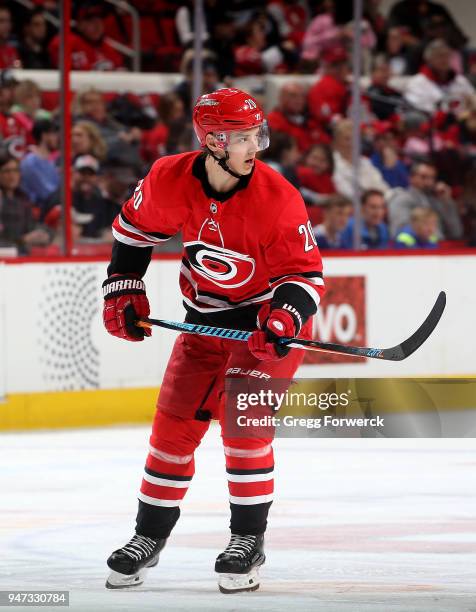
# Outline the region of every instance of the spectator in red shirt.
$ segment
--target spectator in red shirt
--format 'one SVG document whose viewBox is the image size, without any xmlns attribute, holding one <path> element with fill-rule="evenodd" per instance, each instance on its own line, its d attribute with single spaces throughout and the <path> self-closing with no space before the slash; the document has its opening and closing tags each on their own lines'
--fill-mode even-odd
<svg viewBox="0 0 476 612">
<path fill-rule="evenodd" d="M 307 207 L 309 217 L 313 225 L 320 223 L 323 217 L 323 211 L 322 207 L 326 205 L 329 195 L 337 193 L 332 177 L 334 170 L 334 163 L 331 148 L 325 144 L 315 144 L 310 149 L 305 156 L 301 165 L 297 166 L 296 171 L 301 187 L 301 191 Z"/>
<path fill-rule="evenodd" d="M 308 15 L 306 9 L 301 2 L 290 0 L 269 0 L 267 7 L 267 11 L 275 20 L 278 26 L 280 35 L 283 40 L 291 40 L 297 47 L 301 46 L 305 33 Z"/>
<path fill-rule="evenodd" d="M 308 95 L 308 103 L 310 115 L 316 126 L 324 131 L 329 128 L 331 123 L 345 116 L 349 102 L 349 91 L 347 85 L 347 79 L 349 68 L 348 55 L 344 48 L 340 47 L 327 49 L 322 55 L 323 65 L 323 72 L 321 77 L 311 88 Z"/>
<path fill-rule="evenodd" d="M 246 24 L 238 37 L 242 42 L 234 49 L 235 70 L 235 76 L 259 75 L 268 72 L 277 72 L 280 65 L 282 66 L 285 58 L 281 49 L 276 45 L 267 47 L 267 41 L 265 27 L 261 21 L 254 19 Z"/>
<path fill-rule="evenodd" d="M 269 113 L 268 118 L 269 126 L 275 131 L 284 132 L 294 137 L 301 152 L 307 151 L 313 143 L 320 142 L 330 142 L 329 136 L 317 127 L 311 129 L 308 122 L 307 103 L 306 89 L 301 83 L 294 81 L 290 81 L 283 86 L 280 91 L 279 104 L 274 110 Z"/>
<path fill-rule="evenodd" d="M 323 144 L 315 144 L 308 151 L 303 160 L 303 164 L 297 167 L 297 174 L 300 181 L 301 185 L 319 194 L 333 194 L 337 192 L 332 178 L 334 170 L 334 162 L 331 148 L 327 145 Z"/>
<path fill-rule="evenodd" d="M 41 92 L 36 83 L 27 78 L 19 83 L 15 89 L 15 104 L 11 107 L 11 111 L 15 118 L 24 128 L 27 140 L 27 144 L 30 145 L 35 143 L 32 133 L 34 122 L 41 119 L 51 119 L 51 113 L 41 108 Z"/>
<path fill-rule="evenodd" d="M 123 57 L 109 43 L 105 36 L 103 19 L 104 14 L 101 6 L 83 5 L 78 9 L 76 17 L 77 23 L 76 27 L 77 33 L 71 33 L 71 61 L 73 70 L 107 70 L 115 70 L 124 68 Z M 56 69 L 59 64 L 59 47 L 60 43 L 59 34 L 50 41 L 49 50 L 52 64 Z"/>
<path fill-rule="evenodd" d="M 12 26 L 11 11 L 5 6 L 0 6 L 0 69 L 11 68 L 21 68 L 21 62 L 16 48 L 10 41 Z"/>
</svg>

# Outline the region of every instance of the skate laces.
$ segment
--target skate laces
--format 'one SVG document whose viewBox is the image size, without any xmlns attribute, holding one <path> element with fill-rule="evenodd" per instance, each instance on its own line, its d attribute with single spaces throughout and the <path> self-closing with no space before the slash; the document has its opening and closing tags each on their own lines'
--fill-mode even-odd
<svg viewBox="0 0 476 612">
<path fill-rule="evenodd" d="M 135 534 L 128 544 L 125 545 L 121 550 L 121 552 L 135 560 L 139 561 L 145 556 L 151 555 L 154 550 L 157 542 L 153 539 L 145 536 Z"/>
<path fill-rule="evenodd" d="M 245 536 L 234 534 L 232 534 L 230 541 L 228 545 L 223 554 L 225 554 L 237 557 L 241 557 L 243 558 L 250 554 L 255 546 L 257 540 L 257 536 L 251 535 Z"/>
</svg>

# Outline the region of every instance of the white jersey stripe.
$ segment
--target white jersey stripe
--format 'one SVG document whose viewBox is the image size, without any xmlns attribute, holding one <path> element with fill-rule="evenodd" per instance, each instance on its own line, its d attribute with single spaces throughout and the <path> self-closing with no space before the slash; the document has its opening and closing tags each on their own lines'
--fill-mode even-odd
<svg viewBox="0 0 476 612">
<path fill-rule="evenodd" d="M 239 475 L 235 474 L 227 474 L 227 478 L 229 482 L 245 483 L 254 482 L 262 482 L 271 480 L 275 477 L 273 472 L 262 474 L 243 474 Z"/>
<path fill-rule="evenodd" d="M 255 449 L 244 449 L 236 448 L 225 446 L 224 451 L 225 455 L 235 457 L 242 457 L 253 458 L 266 456 L 272 450 L 272 446 L 273 445 L 269 444 L 262 447 Z"/>
<path fill-rule="evenodd" d="M 230 503 L 242 505 L 252 505 L 265 503 L 269 502 L 273 500 L 273 494 L 267 494 L 269 495 L 264 495 L 247 497 L 229 496 Z"/>
<path fill-rule="evenodd" d="M 148 234 L 140 230 L 124 221 L 121 215 L 119 215 L 118 218 L 119 225 L 124 229 L 129 232 L 137 235 L 142 237 L 151 242 L 156 243 L 164 242 L 170 239 L 170 237 L 166 238 L 159 238 Z"/>
<path fill-rule="evenodd" d="M 138 499 L 148 504 L 156 506 L 165 507 L 178 507 L 181 500 L 173 500 L 157 499 L 144 494 L 139 491 Z"/>
<path fill-rule="evenodd" d="M 193 454 L 181 456 L 170 454 L 155 448 L 151 444 L 149 447 L 149 451 L 152 456 L 156 458 L 169 463 L 180 464 L 185 464 L 190 462 L 193 458 Z"/>
<path fill-rule="evenodd" d="M 201 296 L 196 298 L 199 302 L 206 303 L 215 304 L 215 306 L 205 307 L 200 306 L 185 296 L 182 296 L 183 300 L 191 307 L 199 312 L 205 313 L 218 311 L 231 310 L 254 304 L 258 304 L 269 299 L 272 295 L 272 291 L 266 294 L 251 300 L 244 301 L 236 305 L 231 305 L 227 302 L 206 296 Z"/>
<path fill-rule="evenodd" d="M 285 279 L 293 278 L 295 279 L 301 277 L 297 272 L 296 274 L 292 274 L 281 277 L 273 282 L 272 285 L 281 284 L 285 282 L 295 282 L 293 281 L 288 281 Z M 324 286 L 324 281 L 322 277 L 316 276 L 310 277 L 306 277 L 302 276 L 302 278 L 316 285 L 320 286 Z"/>
<path fill-rule="evenodd" d="M 142 247 L 147 247 L 154 246 L 155 242 L 153 245 L 152 243 L 134 239 L 121 233 L 112 226 L 112 233 L 115 239 L 123 243 L 131 246 Z"/>
<path fill-rule="evenodd" d="M 185 489 L 189 487 L 190 481 L 181 481 L 171 480 L 164 478 L 155 477 L 148 474 L 144 472 L 143 479 L 152 484 L 157 485 L 175 488 L 185 488 Z"/>
</svg>

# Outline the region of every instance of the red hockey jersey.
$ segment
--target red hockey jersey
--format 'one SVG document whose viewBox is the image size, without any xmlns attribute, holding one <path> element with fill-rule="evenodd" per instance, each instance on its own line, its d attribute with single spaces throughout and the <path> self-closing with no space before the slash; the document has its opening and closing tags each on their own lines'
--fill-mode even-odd
<svg viewBox="0 0 476 612">
<path fill-rule="evenodd" d="M 252 174 L 240 181 L 236 188 L 226 194 L 214 193 L 206 177 L 204 157 L 199 151 L 160 158 L 155 162 L 146 178 L 139 182 L 132 197 L 126 202 L 113 224 L 113 234 L 117 240 L 128 245 L 139 247 L 155 246 L 181 231 L 184 245 L 180 279 L 180 285 L 187 310 L 207 314 L 259 304 L 272 298 L 275 290 L 283 284 L 292 284 L 297 293 L 305 291 L 317 305 L 324 290 L 321 259 L 301 195 L 289 182 L 263 162 L 256 160 Z"/>
</svg>

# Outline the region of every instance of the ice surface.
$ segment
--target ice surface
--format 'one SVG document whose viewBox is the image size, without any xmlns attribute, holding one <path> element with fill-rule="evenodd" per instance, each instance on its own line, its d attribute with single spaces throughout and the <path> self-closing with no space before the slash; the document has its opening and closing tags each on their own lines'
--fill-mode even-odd
<svg viewBox="0 0 476 612">
<path fill-rule="evenodd" d="M 181 518 L 162 556 L 158 567 L 151 570 L 145 584 L 136 591 L 105 591 L 106 557 L 131 537 L 149 432 L 147 427 L 139 427 L 33 433 L 5 434 L 0 437 L 0 552 L 0 589 L 57 589 L 70 591 L 70 609 L 77 611 L 157 611 L 270 610 L 362 612 L 373 611 L 437 612 L 476 611 L 476 439 L 280 439 L 276 441 L 276 500 L 272 508 L 266 546 L 267 562 L 261 571 L 262 587 L 254 593 L 223 595 L 218 592 L 213 567 L 214 559 L 228 542 L 228 507 L 223 455 L 218 430 L 213 426 L 196 454 L 197 472 L 183 505 Z"/>
</svg>

